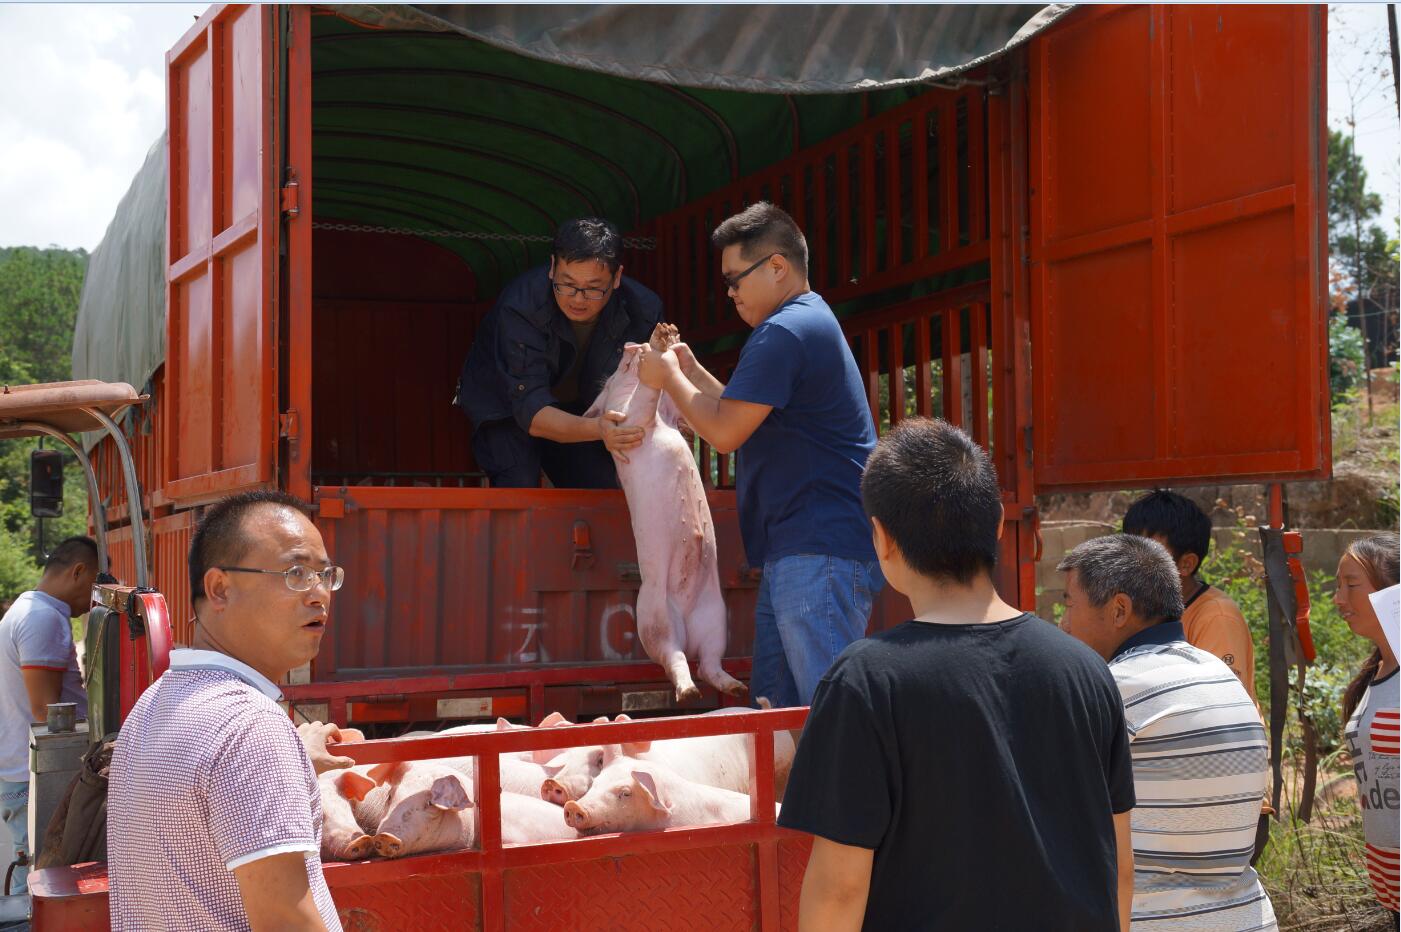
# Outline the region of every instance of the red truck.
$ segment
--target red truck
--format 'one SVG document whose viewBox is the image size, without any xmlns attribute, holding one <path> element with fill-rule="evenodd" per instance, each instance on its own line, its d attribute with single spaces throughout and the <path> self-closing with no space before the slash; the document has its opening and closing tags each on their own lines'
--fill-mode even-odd
<svg viewBox="0 0 1401 932">
<path fill-rule="evenodd" d="M 912 415 L 937 415 L 964 426 L 993 453 L 1007 505 L 998 583 L 1008 601 L 1034 608 L 1038 492 L 1315 478 L 1330 475 L 1327 367 L 1325 14 L 1323 7 L 1113 6 L 1044 11 L 1013 39 L 1005 21 L 994 53 L 927 81 L 848 86 L 826 94 L 689 86 L 665 65 L 602 67 L 563 39 L 548 56 L 504 19 L 485 30 L 470 11 L 434 15 L 406 7 L 212 7 L 168 54 L 168 134 L 124 200 L 112 230 L 136 231 L 165 205 L 165 240 L 111 237 L 94 258 L 79 323 L 75 374 L 148 385 L 149 399 L 125 422 L 148 522 L 151 584 L 166 596 L 176 644 L 190 639 L 185 553 L 202 506 L 235 490 L 272 485 L 313 500 L 330 553 L 348 570 L 320 656 L 284 690 L 297 715 L 401 732 L 408 723 L 502 715 L 533 723 L 554 708 L 571 717 L 674 709 L 664 675 L 643 656 L 632 625 L 637 560 L 621 491 L 487 489 L 470 455 L 469 426 L 449 400 L 476 326 L 503 282 L 547 257 L 549 234 L 567 216 L 606 214 L 627 230 L 626 272 L 658 292 L 682 334 L 717 376 L 733 368 L 746 330 L 727 302 L 707 234 L 724 217 L 763 197 L 785 206 L 808 235 L 814 284 L 839 316 L 864 377 L 878 431 Z M 753 825 L 502 849 L 485 829 L 483 851 L 327 868 L 347 928 L 668 927 L 699 923 L 679 905 L 698 890 L 732 905 L 703 928 L 791 928 L 806 844 L 762 817 L 773 785 L 760 779 Z M 729 672 L 747 680 L 758 568 L 746 565 L 737 530 L 731 461 L 700 444 L 730 615 Z M 110 438 L 94 448 L 117 578 L 134 580 L 136 551 L 117 449 Z M 742 715 L 718 725 L 679 719 L 607 727 L 670 735 L 796 727 L 802 711 Z M 531 746 L 529 734 L 446 739 L 442 751 L 484 754 Z M 165 308 L 137 307 L 128 278 L 142 260 L 160 270 Z M 613 910 L 587 919 L 562 904 L 560 886 L 587 881 Z M 78 904 L 86 870 L 45 879 L 48 904 Z M 877 603 L 873 628 L 904 620 L 906 605 L 888 589 Z M 374 741 L 352 753 L 366 763 L 425 753 Z M 447 899 L 472 903 L 470 915 L 422 906 Z"/>
</svg>

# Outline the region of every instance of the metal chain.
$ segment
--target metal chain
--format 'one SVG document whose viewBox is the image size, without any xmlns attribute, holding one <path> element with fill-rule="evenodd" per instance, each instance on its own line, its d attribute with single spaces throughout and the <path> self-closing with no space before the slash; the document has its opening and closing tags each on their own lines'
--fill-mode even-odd
<svg viewBox="0 0 1401 932">
<path fill-rule="evenodd" d="M 313 229 L 347 232 L 439 237 L 485 241 L 498 241 L 532 243 L 553 243 L 554 237 L 550 235 L 538 234 L 495 233 L 449 230 L 430 230 L 345 223 L 313 222 Z M 625 237 L 622 242 L 626 249 L 653 250 L 657 248 L 656 237 Z"/>
</svg>

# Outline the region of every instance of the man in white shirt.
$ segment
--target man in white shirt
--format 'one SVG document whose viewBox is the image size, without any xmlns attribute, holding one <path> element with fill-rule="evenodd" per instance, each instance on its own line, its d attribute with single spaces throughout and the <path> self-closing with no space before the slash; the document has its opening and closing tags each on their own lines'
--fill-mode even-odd
<svg viewBox="0 0 1401 932">
<path fill-rule="evenodd" d="M 82 536 L 66 538 L 49 554 L 38 587 L 19 595 L 0 621 L 0 813 L 10 830 L 16 853 L 28 847 L 29 751 L 30 723 L 45 720 L 49 703 L 75 702 L 79 719 L 86 717 L 87 701 L 80 677 L 70 619 L 87 613 L 97 572 L 98 554 L 94 540 Z M 27 869 L 17 866 L 11 880 L 11 892 L 24 892 Z"/>
<path fill-rule="evenodd" d="M 188 561 L 196 620 L 192 648 L 171 651 L 170 670 L 142 694 L 122 725 L 110 772 L 107 830 L 111 918 L 113 930 L 197 929 L 216 930 L 276 929 L 280 932 L 338 932 L 342 928 L 323 876 L 319 857 L 322 816 L 316 773 L 305 743 L 279 705 L 279 679 L 316 656 L 328 621 L 332 593 L 341 586 L 345 572 L 331 562 L 307 504 L 276 490 L 257 490 L 226 498 L 208 508 L 193 538 Z M 344 736 L 336 728 L 315 727 L 320 746 Z"/>
<path fill-rule="evenodd" d="M 1179 620 L 1183 607 L 1176 564 L 1164 546 L 1149 538 L 1120 533 L 1090 540 L 1069 552 L 1057 567 L 1068 574 L 1062 629 L 1097 651 L 1107 662 L 1123 700 L 1134 775 L 1136 804 L 1131 817 L 1135 872 L 1131 930 L 1135 932 L 1270 932 L 1277 929 L 1271 902 L 1249 860 L 1255 846 L 1256 823 L 1268 779 L 1267 738 L 1253 700 L 1232 670 L 1218 657 L 1189 643 Z"/>
</svg>

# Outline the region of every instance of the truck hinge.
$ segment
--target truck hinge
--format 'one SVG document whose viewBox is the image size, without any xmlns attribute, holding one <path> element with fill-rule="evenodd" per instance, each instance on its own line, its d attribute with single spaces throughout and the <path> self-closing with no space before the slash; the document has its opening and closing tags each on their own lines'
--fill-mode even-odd
<svg viewBox="0 0 1401 932">
<path fill-rule="evenodd" d="M 299 215 L 299 185 L 295 178 L 295 172 L 289 168 L 288 173 L 291 180 L 287 181 L 283 186 L 281 190 L 280 205 L 283 216 L 287 218 L 293 218 Z"/>
<path fill-rule="evenodd" d="M 294 409 L 291 409 L 279 415 L 279 436 L 295 442 L 298 438 L 297 413 Z"/>
</svg>

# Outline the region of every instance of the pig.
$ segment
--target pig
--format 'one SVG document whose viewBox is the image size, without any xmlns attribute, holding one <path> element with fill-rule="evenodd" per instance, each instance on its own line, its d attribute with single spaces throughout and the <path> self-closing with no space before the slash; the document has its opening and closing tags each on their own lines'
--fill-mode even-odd
<svg viewBox="0 0 1401 932">
<path fill-rule="evenodd" d="M 514 844 L 578 838 L 578 831 L 561 820 L 561 808 L 534 796 L 503 792 L 501 797 L 502 815 L 502 841 L 506 844 Z"/>
<path fill-rule="evenodd" d="M 418 730 L 403 734 L 401 738 L 417 738 L 493 732 L 512 730 L 528 730 L 530 726 L 514 724 L 500 716 L 494 724 L 474 723 L 450 727 L 439 731 Z M 559 753 L 561 749 L 544 749 L 533 751 L 513 752 L 501 755 L 503 760 L 508 757 L 531 761 L 538 764 L 546 763 Z M 544 718 L 538 727 L 545 728 L 574 724 L 556 710 Z"/>
<path fill-rule="evenodd" d="M 323 816 L 321 851 L 324 860 L 356 860 L 368 857 L 374 853 L 373 837 L 386 809 L 390 793 L 389 786 L 378 787 L 368 776 L 370 766 L 324 772 L 318 777 Z"/>
<path fill-rule="evenodd" d="M 434 761 L 413 761 L 395 770 L 388 808 L 373 838 L 374 852 L 386 858 L 474 847 L 477 837 L 477 819 L 472 798 L 472 782 L 458 771 Z M 504 791 L 501 795 L 502 837 L 504 843 L 518 843 L 577 837 L 577 832 L 561 819 L 561 809 L 537 798 Z"/>
<path fill-rule="evenodd" d="M 391 773 L 391 794 L 388 809 L 373 839 L 374 850 L 382 857 L 389 858 L 429 852 L 473 847 L 476 839 L 475 816 L 472 810 L 470 781 L 461 773 L 439 762 L 416 761 L 398 765 Z"/>
<path fill-rule="evenodd" d="M 673 827 L 727 824 L 747 821 L 750 817 L 750 800 L 747 795 L 689 781 L 664 765 L 619 757 L 603 769 L 582 799 L 568 801 L 564 807 L 564 821 L 581 835 L 652 830 Z"/>
<path fill-rule="evenodd" d="M 637 372 L 643 344 L 627 344 L 617 370 L 605 383 L 586 416 L 598 416 L 610 410 L 625 411 L 624 425 L 644 428 L 642 445 L 624 454 L 614 454 L 618 475 L 628 504 L 642 579 L 636 605 L 637 631 L 645 652 L 666 671 L 679 703 L 700 697 L 690 673 L 688 655 L 696 658 L 701 678 L 724 694 L 742 695 L 747 687 L 724 671 L 721 664 L 727 641 L 727 613 L 720 587 L 713 521 L 691 446 L 678 431 L 679 412 L 659 390 L 640 385 Z M 679 340 L 675 326 L 658 323 L 649 342 L 653 351 L 666 351 Z"/>
<path fill-rule="evenodd" d="M 746 794 L 750 792 L 751 741 L 747 734 L 736 734 L 694 738 L 634 742 L 617 745 L 598 745 L 568 749 L 544 767 L 548 777 L 541 784 L 541 797 L 560 806 L 581 798 L 601 771 L 616 759 L 626 757 L 640 761 L 662 763 L 690 781 Z M 796 750 L 791 733 L 783 729 L 774 733 L 775 794 L 781 799 Z M 746 709 L 718 709 L 706 714 L 723 714 L 750 711 Z M 618 715 L 615 722 L 631 721 L 627 715 Z M 768 700 L 760 698 L 760 708 L 769 708 Z"/>
<path fill-rule="evenodd" d="M 548 774 L 542 764 L 561 754 L 561 749 L 541 749 L 543 750 L 503 753 L 499 757 L 502 790 L 542 799 L 541 787 Z M 474 724 L 458 726 L 435 732 L 413 732 L 404 736 L 413 738 L 526 729 L 530 726 L 515 725 L 502 717 L 494 724 Z M 469 781 L 474 779 L 475 758 L 470 756 L 434 759 L 434 761 L 462 773 Z M 385 764 L 370 769 L 369 777 L 377 783 L 392 779 L 393 765 Z M 573 724 L 559 712 L 553 712 L 543 720 L 539 728 Z"/>
</svg>

